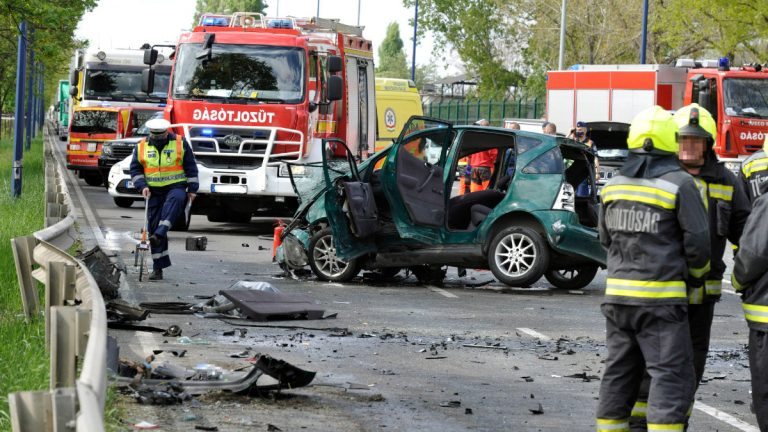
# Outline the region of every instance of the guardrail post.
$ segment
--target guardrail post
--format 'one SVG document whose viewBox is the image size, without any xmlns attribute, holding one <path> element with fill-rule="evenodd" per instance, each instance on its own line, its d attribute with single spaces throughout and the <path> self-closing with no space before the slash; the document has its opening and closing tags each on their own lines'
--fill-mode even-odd
<svg viewBox="0 0 768 432">
<path fill-rule="evenodd" d="M 19 392 L 10 394 L 8 399 L 11 417 L 12 430 L 16 432 L 29 432 L 48 431 L 57 432 L 74 431 L 76 424 L 76 391 L 70 388 L 51 391 Z"/>
<path fill-rule="evenodd" d="M 72 388 L 66 388 L 64 389 L 56 389 L 51 392 L 51 396 L 53 432 L 74 431 L 76 426 L 76 390 Z"/>
<path fill-rule="evenodd" d="M 50 325 L 51 323 L 50 338 L 50 389 L 69 387 L 73 387 L 76 381 L 77 353 L 77 339 L 76 335 L 77 327 L 77 313 L 76 308 L 63 306 L 53 306 L 51 310 Z"/>
<path fill-rule="evenodd" d="M 25 236 L 11 239 L 12 248 L 20 290 L 24 312 L 28 320 L 37 314 L 39 306 L 39 302 L 36 283 L 32 276 L 33 254 L 33 250 L 36 245 L 37 241 L 34 236 Z"/>
<path fill-rule="evenodd" d="M 62 262 L 51 262 L 46 276 L 45 285 L 45 310 L 46 332 L 46 343 L 50 348 L 50 308 L 54 306 L 64 306 L 67 300 L 75 300 L 76 266 Z"/>
</svg>

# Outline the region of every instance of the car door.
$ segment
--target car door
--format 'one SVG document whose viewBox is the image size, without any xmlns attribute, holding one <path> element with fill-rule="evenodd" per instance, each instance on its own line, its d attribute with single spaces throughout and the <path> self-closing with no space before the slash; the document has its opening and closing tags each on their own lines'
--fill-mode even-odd
<svg viewBox="0 0 768 432">
<path fill-rule="evenodd" d="M 446 202 L 446 157 L 453 138 L 453 130 L 450 123 L 423 117 L 412 117 L 405 126 L 400 136 L 390 150 L 382 176 L 383 191 L 390 206 L 393 221 L 401 238 L 410 238 L 421 242 L 433 244 L 440 241 L 445 224 Z M 441 149 L 436 153 L 435 148 Z"/>
<path fill-rule="evenodd" d="M 343 140 L 334 138 L 323 140 L 323 179 L 325 186 L 325 192 L 322 198 L 329 224 L 333 234 L 333 241 L 337 256 L 343 260 L 349 260 L 376 251 L 375 238 L 375 228 L 378 224 L 377 217 L 378 211 L 376 207 L 370 184 L 361 181 L 356 164 L 351 152 Z M 347 156 L 344 160 L 334 156 L 343 153 Z"/>
</svg>

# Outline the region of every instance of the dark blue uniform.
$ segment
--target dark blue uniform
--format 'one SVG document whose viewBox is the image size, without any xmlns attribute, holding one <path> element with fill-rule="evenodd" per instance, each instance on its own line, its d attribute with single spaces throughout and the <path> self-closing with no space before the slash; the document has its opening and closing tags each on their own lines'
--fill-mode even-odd
<svg viewBox="0 0 768 432">
<path fill-rule="evenodd" d="M 148 203 L 148 224 L 149 234 L 155 236 L 158 240 L 158 244 L 151 246 L 154 271 L 159 271 L 171 265 L 168 249 L 168 241 L 167 234 L 173 224 L 184 212 L 187 192 L 196 193 L 199 187 L 198 171 L 193 152 L 187 141 L 183 139 L 184 156 L 182 162 L 187 181 L 162 187 L 150 187 L 151 194 Z M 138 160 L 138 144 L 134 150 L 130 168 L 130 174 L 135 187 L 140 191 L 148 186 L 144 174 L 144 168 Z M 175 134 L 169 133 L 164 145 L 158 151 L 162 150 L 168 143 L 176 138 Z M 152 141 L 147 144 L 153 146 Z"/>
</svg>

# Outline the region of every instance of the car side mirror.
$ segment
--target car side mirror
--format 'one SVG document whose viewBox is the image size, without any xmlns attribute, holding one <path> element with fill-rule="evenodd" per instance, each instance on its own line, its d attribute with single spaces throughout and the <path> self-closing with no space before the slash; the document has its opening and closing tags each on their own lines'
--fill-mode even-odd
<svg viewBox="0 0 768 432">
<path fill-rule="evenodd" d="M 76 87 L 79 81 L 79 72 L 77 69 L 73 69 L 70 74 L 69 79 L 70 85 Z"/>
<path fill-rule="evenodd" d="M 158 51 L 155 49 L 150 48 L 144 50 L 144 55 L 143 60 L 144 64 L 150 66 L 154 65 L 157 61 L 158 57 Z"/>
<path fill-rule="evenodd" d="M 337 56 L 329 56 L 327 59 L 328 68 L 328 72 L 333 74 L 334 73 L 342 72 L 343 66 L 341 57 Z"/>
<path fill-rule="evenodd" d="M 150 94 L 154 92 L 154 86 L 155 70 L 149 68 L 142 71 L 142 81 L 141 88 L 142 92 L 147 93 L 145 94 Z"/>
<path fill-rule="evenodd" d="M 327 99 L 330 101 L 337 101 L 342 99 L 343 95 L 343 79 L 338 76 L 330 76 L 327 83 Z"/>
</svg>

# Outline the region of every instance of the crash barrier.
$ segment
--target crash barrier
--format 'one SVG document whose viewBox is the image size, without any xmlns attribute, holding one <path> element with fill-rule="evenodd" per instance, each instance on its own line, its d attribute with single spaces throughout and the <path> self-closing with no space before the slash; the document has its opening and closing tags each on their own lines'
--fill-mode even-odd
<svg viewBox="0 0 768 432">
<path fill-rule="evenodd" d="M 11 239 L 25 315 L 30 319 L 38 316 L 40 310 L 35 279 L 45 285 L 45 304 L 42 309 L 46 325 L 46 340 L 50 354 L 50 390 L 11 393 L 8 398 L 13 431 L 104 431 L 103 417 L 106 392 L 107 322 L 105 304 L 97 283 L 84 263 L 68 254 L 66 250 L 75 243 L 75 218 L 70 212 L 72 205 L 63 176 L 59 170 L 58 155 L 46 142 L 45 161 L 46 228 L 30 235 Z M 80 377 L 76 376 L 80 365 Z"/>
<path fill-rule="evenodd" d="M 491 126 L 503 127 L 503 119 L 507 118 L 530 119 L 539 119 L 544 115 L 545 104 L 537 98 L 528 100 L 520 99 L 503 99 L 499 100 L 487 99 L 465 99 L 438 99 L 424 103 L 424 115 L 449 121 L 459 124 L 469 124 L 484 118 L 490 121 Z"/>
<path fill-rule="evenodd" d="M 12 137 L 15 119 L 13 116 L 2 116 L 0 119 L 0 138 L 5 137 Z"/>
</svg>

